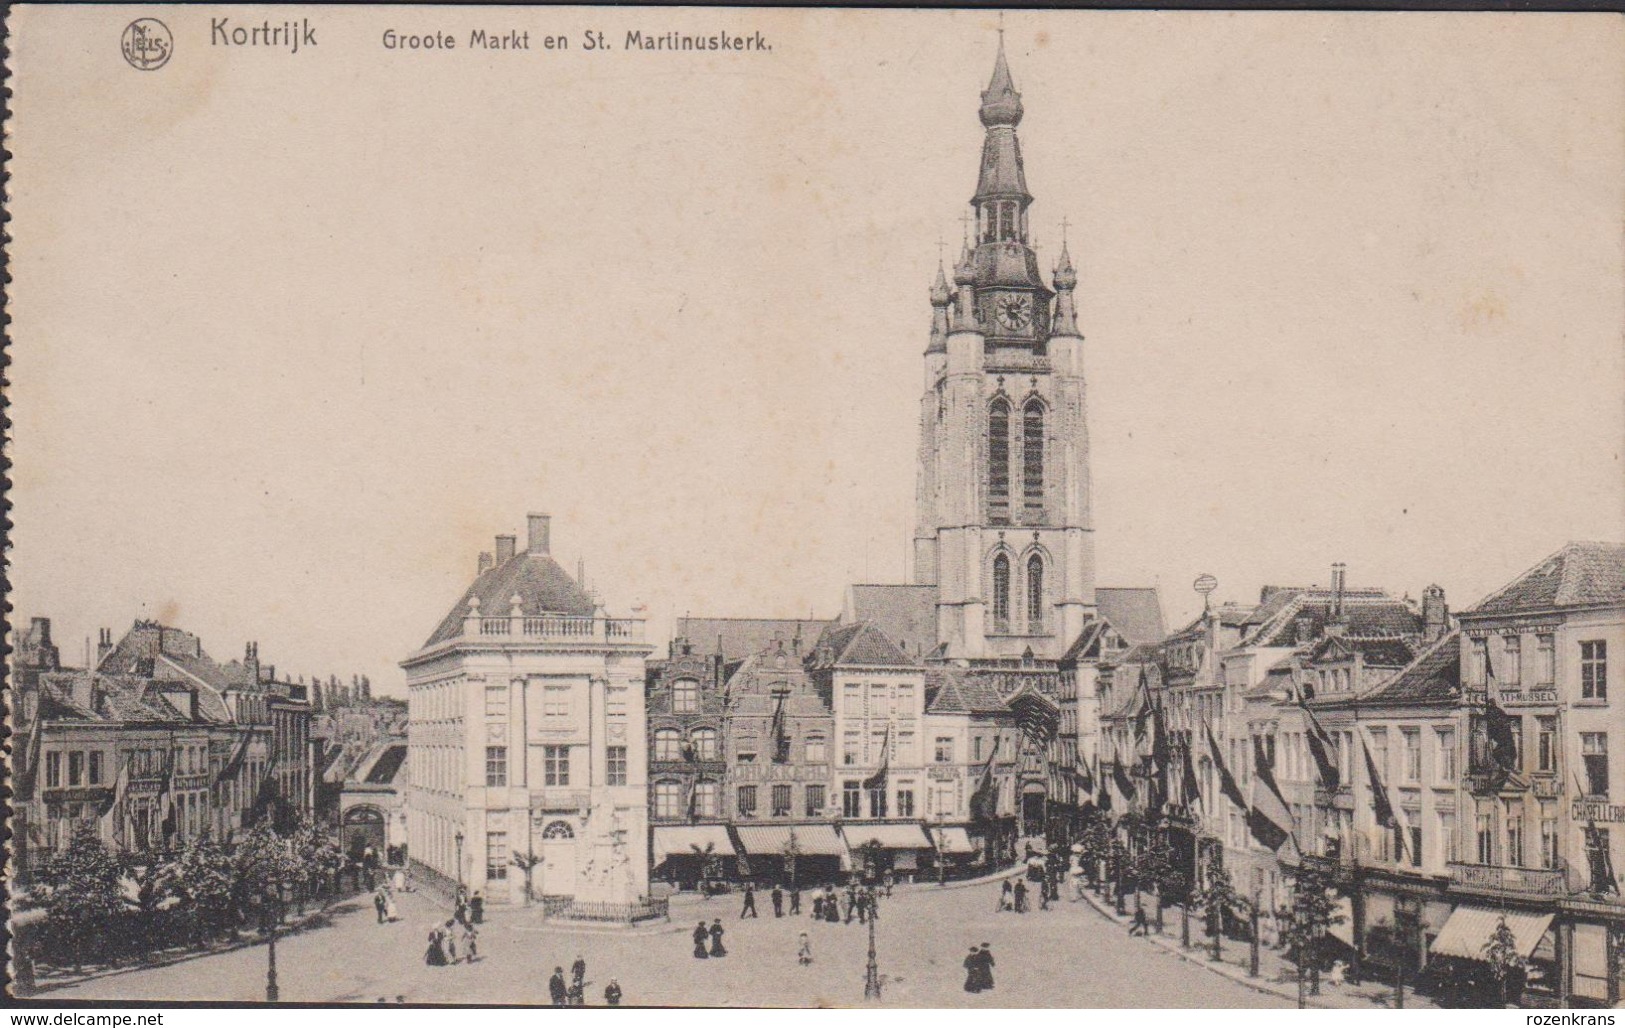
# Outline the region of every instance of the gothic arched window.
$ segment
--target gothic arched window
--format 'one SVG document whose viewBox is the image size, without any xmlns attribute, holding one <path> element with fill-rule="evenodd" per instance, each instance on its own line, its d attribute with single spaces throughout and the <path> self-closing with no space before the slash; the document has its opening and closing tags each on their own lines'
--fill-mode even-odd
<svg viewBox="0 0 1625 1028">
<path fill-rule="evenodd" d="M 1008 518 L 1010 483 L 1010 405 L 1001 397 L 995 401 L 990 410 L 988 423 L 989 441 L 989 477 L 988 484 L 990 521 L 994 523 L 1006 523 Z"/>
<path fill-rule="evenodd" d="M 1030 633 L 1036 634 L 1043 626 L 1044 618 L 1044 572 L 1043 561 L 1039 555 L 1033 554 L 1029 559 L 1027 566 L 1027 619 Z"/>
<path fill-rule="evenodd" d="M 1026 403 L 1023 413 L 1023 492 L 1025 509 L 1041 513 L 1044 503 L 1044 412 L 1042 403 L 1035 398 Z"/>
<path fill-rule="evenodd" d="M 994 558 L 992 574 L 993 600 L 993 613 L 995 630 L 1002 633 L 1008 630 L 1010 590 L 1010 561 L 1006 555 L 1000 554 Z"/>
</svg>

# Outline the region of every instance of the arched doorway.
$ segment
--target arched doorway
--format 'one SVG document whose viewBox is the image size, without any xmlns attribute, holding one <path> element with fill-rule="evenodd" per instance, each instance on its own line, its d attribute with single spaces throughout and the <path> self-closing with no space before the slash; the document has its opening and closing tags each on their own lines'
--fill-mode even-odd
<svg viewBox="0 0 1625 1028">
<path fill-rule="evenodd" d="M 342 829 L 344 853 L 358 861 L 369 846 L 381 861 L 385 852 L 386 831 L 384 813 L 377 808 L 369 805 L 358 805 L 344 811 Z"/>
<path fill-rule="evenodd" d="M 543 895 L 558 896 L 573 896 L 576 890 L 576 844 L 574 830 L 565 820 L 552 820 L 543 827 L 541 852 L 543 859 L 540 890 Z"/>
<path fill-rule="evenodd" d="M 1021 835 L 1028 837 L 1045 837 L 1047 828 L 1046 819 L 1047 788 L 1040 782 L 1029 782 L 1023 786 L 1021 798 Z"/>
</svg>

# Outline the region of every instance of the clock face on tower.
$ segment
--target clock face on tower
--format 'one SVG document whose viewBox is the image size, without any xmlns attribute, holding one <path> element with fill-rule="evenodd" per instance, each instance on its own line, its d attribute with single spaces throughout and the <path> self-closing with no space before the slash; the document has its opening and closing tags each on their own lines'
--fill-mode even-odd
<svg viewBox="0 0 1625 1028">
<path fill-rule="evenodd" d="M 1002 296 L 995 301 L 995 315 L 1000 326 L 1008 331 L 1022 331 L 1030 326 L 1032 315 L 1031 301 L 1025 296 Z"/>
</svg>

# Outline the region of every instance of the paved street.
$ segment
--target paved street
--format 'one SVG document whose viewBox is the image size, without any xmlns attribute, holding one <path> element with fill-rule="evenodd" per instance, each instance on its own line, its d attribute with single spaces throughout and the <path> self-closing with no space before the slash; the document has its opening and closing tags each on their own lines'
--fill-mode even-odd
<svg viewBox="0 0 1625 1028">
<path fill-rule="evenodd" d="M 588 961 L 588 1001 L 600 1003 L 607 978 L 618 977 L 628 1004 L 672 1005 L 861 1006 L 868 931 L 858 925 L 811 924 L 809 917 L 774 919 L 764 895 L 764 918 L 740 922 L 735 897 L 704 902 L 686 897 L 673 903 L 672 924 L 637 931 L 563 930 L 542 924 L 536 911 L 495 912 L 481 934 L 482 959 L 472 966 L 428 967 L 422 962 L 427 928 L 445 910 L 411 894 L 401 898 L 402 922 L 379 927 L 368 903 L 349 904 L 328 927 L 285 938 L 278 945 L 279 978 L 283 1000 L 371 1002 L 402 995 L 410 1002 L 547 1002 L 547 979 L 554 965 L 567 967 L 579 953 Z M 899 891 L 883 904 L 877 947 L 888 1006 L 1083 1007 L 1258 1007 L 1286 1005 L 1124 933 L 1085 904 L 1063 901 L 1050 912 L 994 913 L 996 885 Z M 267 952 L 262 945 L 164 967 L 113 975 L 40 995 L 40 999 L 262 1000 Z M 976 995 L 964 993 L 961 962 L 971 943 L 989 942 L 997 960 L 995 992 Z M 729 956 L 705 961 L 693 960 L 689 935 L 700 915 L 723 917 Z M 816 960 L 808 969 L 796 964 L 797 932 L 808 930 Z"/>
</svg>

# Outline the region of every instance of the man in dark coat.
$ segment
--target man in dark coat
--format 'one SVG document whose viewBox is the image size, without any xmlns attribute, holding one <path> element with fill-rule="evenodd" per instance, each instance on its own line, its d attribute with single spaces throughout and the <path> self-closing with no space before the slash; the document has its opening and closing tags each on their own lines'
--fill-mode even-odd
<svg viewBox="0 0 1625 1028">
<path fill-rule="evenodd" d="M 562 967 L 556 967 L 549 983 L 549 988 L 552 1005 L 556 1007 L 562 1007 L 566 1005 L 568 993 Z"/>
<path fill-rule="evenodd" d="M 748 916 L 754 918 L 758 917 L 756 906 L 754 888 L 750 883 L 746 883 L 743 906 L 740 917 L 742 919 Z"/>
<path fill-rule="evenodd" d="M 770 896 L 776 919 L 783 917 L 783 906 L 784 894 L 780 885 L 775 882 Z"/>
<path fill-rule="evenodd" d="M 1014 910 L 1018 913 L 1024 913 L 1027 909 L 1027 889 L 1023 880 L 1017 879 L 1013 888 Z"/>
<path fill-rule="evenodd" d="M 980 983 L 983 990 L 991 990 L 995 987 L 993 970 L 995 963 L 989 944 L 983 943 L 980 948 L 979 960 L 981 969 Z"/>
<path fill-rule="evenodd" d="M 586 971 L 586 965 L 583 957 L 578 955 L 572 966 L 571 972 L 573 984 L 577 987 L 584 987 Z"/>
<path fill-rule="evenodd" d="M 789 895 L 790 902 L 789 911 L 790 915 L 799 915 L 801 912 L 801 892 L 798 884 L 792 884 Z"/>
</svg>

